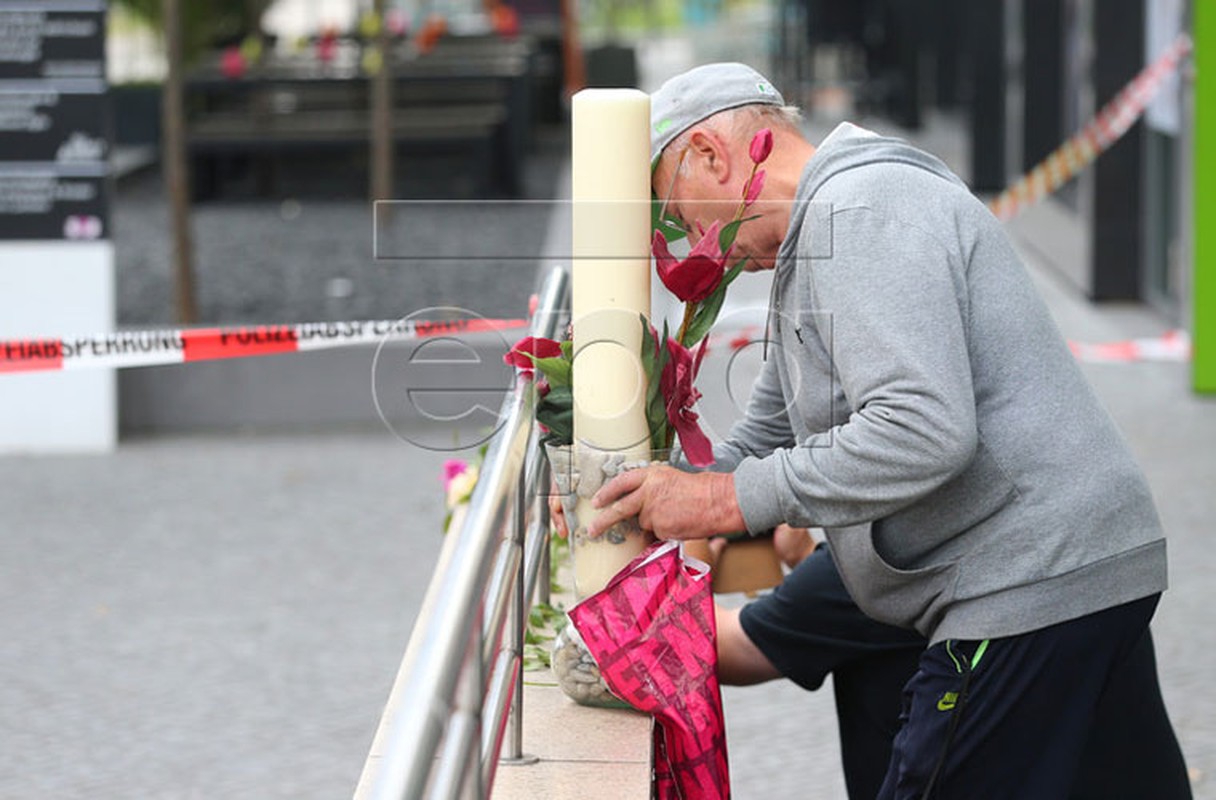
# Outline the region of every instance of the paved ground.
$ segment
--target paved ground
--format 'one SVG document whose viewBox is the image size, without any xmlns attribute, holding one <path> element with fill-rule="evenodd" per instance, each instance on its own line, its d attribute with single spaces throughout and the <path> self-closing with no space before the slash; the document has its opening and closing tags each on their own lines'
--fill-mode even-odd
<svg viewBox="0 0 1216 800">
<path fill-rule="evenodd" d="M 5 597 L 0 632 L 0 796 L 9 800 L 41 798 L 333 798 L 350 796 L 441 543 L 440 455 L 407 447 L 385 430 L 272 437 L 248 435 L 127 441 L 110 457 L 0 458 L 0 581 Z"/>
<path fill-rule="evenodd" d="M 440 543 L 439 454 L 411 448 L 384 431 L 316 431 L 283 438 L 242 434 L 126 441 L 111 457 L 0 458 L 0 578 L 6 611 L 0 622 L 0 798 L 329 798 L 346 796 L 354 784 Z M 1189 394 L 1185 365 L 1147 363 L 1085 367 L 1149 474 L 1169 532 L 1172 585 L 1155 622 L 1165 695 L 1203 799 L 1216 796 L 1216 694 L 1210 682 L 1216 635 L 1209 622 L 1215 557 L 1205 537 L 1216 510 L 1215 403 Z M 807 694 L 785 683 L 725 692 L 736 798 L 843 797 L 830 692 Z M 1091 306 L 1039 267 L 1035 276 L 1066 336 L 1098 342 L 1161 332 L 1167 323 L 1141 308 Z M 766 293 L 767 283 L 761 275 L 737 286 L 731 299 L 738 314 Z M 724 424 L 730 408 L 719 403 L 705 415 Z"/>
<path fill-rule="evenodd" d="M 0 458 L 0 642 L 0 798 L 179 798 L 324 799 L 350 796 L 441 542 L 440 454 L 405 445 L 384 430 L 328 430 L 273 437 L 246 433 L 124 441 L 117 454 L 93 457 Z M 1210 612 L 1215 557 L 1206 536 L 1216 512 L 1216 403 L 1190 395 L 1183 364 L 1087 365 L 1086 369 L 1147 471 L 1169 532 L 1172 582 L 1155 621 L 1163 687 L 1202 800 L 1216 800 L 1216 692 L 1210 680 L 1216 645 Z M 786 683 L 725 692 L 735 792 L 737 800 L 843 796 L 830 692 L 807 694 Z M 1140 308 L 1090 306 L 1038 266 L 1035 276 L 1066 336 L 1095 342 L 1161 332 L 1168 324 Z M 310 229 L 337 232 L 354 223 L 345 211 L 325 217 L 321 204 L 303 206 Z M 741 314 L 768 290 L 764 278 L 751 278 L 732 293 L 733 312 Z M 333 253 L 315 245 L 319 264 L 302 283 L 320 298 Z M 379 314 L 375 296 L 387 284 L 356 282 L 355 308 Z M 274 224 L 274 209 L 245 208 L 230 218 L 248 220 L 253 233 Z M 447 303 L 494 295 L 479 287 L 441 286 Z M 930 149 L 951 151 L 956 127 L 930 127 Z M 225 212 L 217 208 L 216 220 L 201 227 L 209 241 L 226 236 Z M 731 408 L 720 401 L 705 416 L 725 425 Z M 235 311 L 234 319 L 284 306 L 254 304 Z M 309 300 L 300 317 L 327 310 Z M 290 251 L 292 260 L 307 260 L 307 249 Z M 132 312 L 129 322 L 158 321 Z"/>
</svg>

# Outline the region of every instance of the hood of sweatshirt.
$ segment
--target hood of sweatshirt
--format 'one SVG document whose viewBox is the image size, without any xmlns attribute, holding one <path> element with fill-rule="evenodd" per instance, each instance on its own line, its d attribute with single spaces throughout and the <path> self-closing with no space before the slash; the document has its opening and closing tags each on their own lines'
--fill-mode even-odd
<svg viewBox="0 0 1216 800">
<path fill-rule="evenodd" d="M 898 163 L 922 169 L 954 185 L 965 189 L 966 185 L 938 158 L 918 149 L 901 139 L 881 135 L 848 122 L 842 122 L 820 143 L 804 167 L 795 192 L 788 230 L 779 248 L 769 298 L 765 337 L 765 358 L 769 336 L 775 316 L 779 319 L 778 297 L 780 285 L 792 278 L 800 238 L 808 220 L 815 216 L 809 207 L 825 184 L 835 177 L 851 170 L 877 163 Z"/>
<path fill-rule="evenodd" d="M 952 184 L 966 188 L 965 184 L 938 158 L 914 147 L 902 139 L 884 136 L 847 122 L 841 122 L 818 146 L 814 154 L 805 165 L 796 190 L 789 228 L 779 250 L 778 268 L 792 259 L 780 257 L 792 255 L 806 219 L 805 206 L 814 200 L 822 187 L 834 177 L 850 170 L 877 163 L 896 163 L 916 167 L 936 175 Z"/>
</svg>

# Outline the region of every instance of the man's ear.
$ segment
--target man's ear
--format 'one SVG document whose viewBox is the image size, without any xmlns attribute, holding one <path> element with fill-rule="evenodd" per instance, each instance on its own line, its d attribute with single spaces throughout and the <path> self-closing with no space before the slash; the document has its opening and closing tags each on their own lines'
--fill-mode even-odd
<svg viewBox="0 0 1216 800">
<path fill-rule="evenodd" d="M 730 166 L 729 151 L 724 141 L 714 131 L 707 129 L 698 129 L 691 134 L 689 145 L 690 153 L 713 178 L 717 183 L 726 183 L 730 177 Z"/>
</svg>

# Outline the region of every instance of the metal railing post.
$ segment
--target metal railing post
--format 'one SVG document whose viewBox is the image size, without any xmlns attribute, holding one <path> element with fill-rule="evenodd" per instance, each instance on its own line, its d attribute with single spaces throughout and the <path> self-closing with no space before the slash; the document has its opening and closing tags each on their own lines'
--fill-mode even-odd
<svg viewBox="0 0 1216 800">
<path fill-rule="evenodd" d="M 355 790 L 355 800 L 410 800 L 467 797 L 483 800 L 490 792 L 503 743 L 508 749 L 500 763 L 525 764 L 539 760 L 522 752 L 523 651 L 530 601 L 538 576 L 546 582 L 541 595 L 547 599 L 548 567 L 542 568 L 548 541 L 548 515 L 544 497 L 550 478 L 533 429 L 533 389 L 520 380 L 503 402 L 499 415 L 501 427 L 490 443 L 463 523 L 448 535 Z M 559 336 L 568 296 L 568 275 L 556 268 L 544 282 L 530 332 L 548 338 Z"/>
<path fill-rule="evenodd" d="M 481 657 L 486 637 L 484 626 L 479 623 L 473 626 L 473 643 L 470 653 L 472 681 L 470 688 L 471 703 L 470 709 L 475 725 L 474 732 L 475 752 L 467 764 L 468 775 L 465 784 L 468 789 L 466 796 L 471 800 L 484 800 L 489 797 L 488 782 L 483 779 L 483 774 L 480 768 L 485 750 L 482 733 L 483 725 L 483 712 L 487 690 L 487 682 L 491 669 Z M 478 616 L 484 618 L 486 611 L 483 604 Z"/>
<path fill-rule="evenodd" d="M 448 720 L 433 779 L 426 793 L 427 800 L 482 800 L 486 797 L 479 768 L 481 745 L 481 710 L 484 692 L 484 670 L 480 656 L 482 635 L 480 624 L 475 624 L 468 634 L 465 652 L 459 670 L 460 675 L 455 691 L 453 712 Z"/>
<path fill-rule="evenodd" d="M 546 606 L 551 604 L 552 570 L 551 559 L 551 523 L 548 503 L 551 489 L 551 473 L 547 457 L 542 454 L 538 471 L 537 492 L 540 500 L 537 515 L 540 535 L 545 539 L 540 558 L 538 582 L 538 601 Z"/>
<path fill-rule="evenodd" d="M 499 760 L 503 763 L 518 765 L 534 763 L 538 760 L 536 756 L 523 754 L 523 658 L 528 609 L 525 587 L 526 577 L 526 566 L 522 562 L 517 573 L 510 617 L 508 634 L 517 663 L 508 721 L 506 754 Z M 526 534 L 528 469 L 521 470 L 516 492 L 515 509 L 512 532 L 516 544 L 523 552 Z"/>
</svg>

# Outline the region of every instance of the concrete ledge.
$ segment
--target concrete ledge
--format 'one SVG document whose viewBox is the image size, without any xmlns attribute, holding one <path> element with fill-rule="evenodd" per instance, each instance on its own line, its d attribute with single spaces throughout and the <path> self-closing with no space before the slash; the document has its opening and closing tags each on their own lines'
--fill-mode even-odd
<svg viewBox="0 0 1216 800">
<path fill-rule="evenodd" d="M 537 762 L 525 765 L 499 764 L 491 795 L 496 800 L 645 800 L 650 797 L 652 768 L 652 720 L 650 716 L 633 711 L 584 707 L 567 698 L 556 685 L 556 679 L 548 672 L 525 673 L 523 708 L 523 752 L 539 758 Z"/>
</svg>

